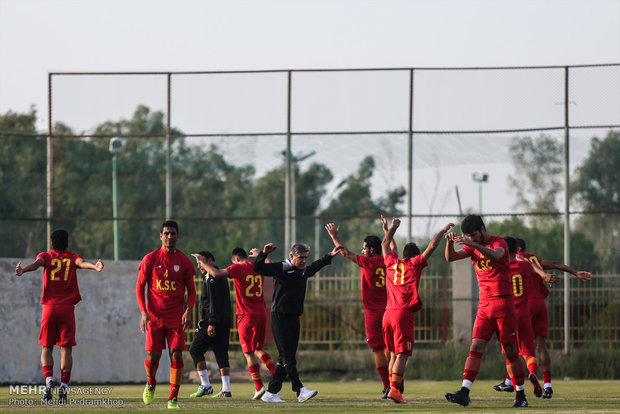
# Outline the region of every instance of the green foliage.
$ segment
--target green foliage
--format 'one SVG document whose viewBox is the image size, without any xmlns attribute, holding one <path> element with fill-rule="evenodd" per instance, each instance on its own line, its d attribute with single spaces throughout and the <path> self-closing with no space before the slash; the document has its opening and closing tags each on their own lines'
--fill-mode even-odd
<svg viewBox="0 0 620 414">
<path fill-rule="evenodd" d="M 554 221 L 543 227 L 538 227 L 534 226 L 528 227 L 522 219 L 518 217 L 512 217 L 501 222 L 488 222 L 487 227 L 488 233 L 496 235 L 518 237 L 524 239 L 526 243 L 527 251 L 535 254 L 542 259 L 550 261 L 564 262 L 564 232 L 562 224 Z M 586 270 L 594 272 L 599 270 L 599 264 L 597 256 L 594 250 L 594 244 L 588 240 L 583 232 L 576 230 L 571 232 L 571 267 L 581 270 Z"/>
<path fill-rule="evenodd" d="M 600 268 L 605 272 L 616 273 L 620 272 L 620 208 L 620 132 L 610 131 L 604 139 L 594 138 L 591 143 L 590 153 L 584 163 L 577 169 L 576 178 L 572 185 L 572 194 L 586 212 L 602 212 L 598 214 L 586 214 L 579 219 L 576 226 L 590 239 L 594 241 L 596 251 L 600 259 Z"/>
<path fill-rule="evenodd" d="M 562 161 L 562 146 L 551 137 L 542 134 L 534 140 L 530 137 L 515 138 L 510 145 L 510 151 L 515 170 L 515 175 L 509 178 L 510 185 L 514 190 L 517 198 L 516 207 L 524 208 L 528 212 L 534 212 L 538 213 L 549 212 L 553 213 L 558 211 L 556 205 L 556 199 L 562 188 L 561 174 L 563 170 Z M 540 226 L 550 224 L 553 219 L 535 217 L 531 219 Z"/>
</svg>

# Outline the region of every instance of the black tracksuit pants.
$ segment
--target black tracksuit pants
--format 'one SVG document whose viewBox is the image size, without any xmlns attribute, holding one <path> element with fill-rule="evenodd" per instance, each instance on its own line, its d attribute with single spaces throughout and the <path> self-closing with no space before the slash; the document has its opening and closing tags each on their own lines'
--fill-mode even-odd
<svg viewBox="0 0 620 414">
<path fill-rule="evenodd" d="M 299 316 L 294 314 L 287 314 L 276 312 L 271 312 L 271 325 L 274 337 L 279 354 L 274 375 L 269 383 L 268 390 L 271 393 L 278 393 L 281 389 L 287 374 L 291 382 L 292 390 L 298 393 L 303 386 L 298 373 L 296 365 L 296 353 L 299 341 L 300 333 L 300 323 Z"/>
</svg>

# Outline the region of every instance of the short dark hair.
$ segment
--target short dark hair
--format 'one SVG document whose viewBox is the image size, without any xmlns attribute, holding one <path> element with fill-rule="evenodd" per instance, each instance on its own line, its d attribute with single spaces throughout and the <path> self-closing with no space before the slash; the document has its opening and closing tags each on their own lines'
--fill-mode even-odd
<svg viewBox="0 0 620 414">
<path fill-rule="evenodd" d="M 67 231 L 63 229 L 59 229 L 52 232 L 50 237 L 53 250 L 66 250 L 68 246 L 68 240 L 69 236 Z"/>
<path fill-rule="evenodd" d="M 485 227 L 484 223 L 480 215 L 469 215 L 461 222 L 461 229 L 464 234 L 471 234 L 477 231 L 481 231 L 483 227 Z"/>
<path fill-rule="evenodd" d="M 376 254 L 380 255 L 382 251 L 381 243 L 381 239 L 378 236 L 374 235 L 368 235 L 364 240 L 364 242 L 370 251 L 370 249 L 373 249 Z"/>
<path fill-rule="evenodd" d="M 517 239 L 509 236 L 507 237 L 503 237 L 506 242 L 508 249 L 509 254 L 514 256 L 517 252 L 517 246 L 518 244 Z"/>
<path fill-rule="evenodd" d="M 215 259 L 212 253 L 208 251 L 204 250 L 205 251 L 199 251 L 198 254 L 205 257 L 206 260 L 211 259 L 215 262 Z"/>
<path fill-rule="evenodd" d="M 179 232 L 179 228 L 177 222 L 172 220 L 167 220 L 165 221 L 164 221 L 161 227 L 160 233 L 164 231 L 162 230 L 166 227 L 169 227 L 177 229 L 176 230 L 178 236 Z"/>
<path fill-rule="evenodd" d="M 233 257 L 237 257 L 241 259 L 247 259 L 248 256 L 246 251 L 242 248 L 240 247 L 236 247 L 232 250 L 231 255 Z"/>
<path fill-rule="evenodd" d="M 403 249 L 403 257 L 406 258 L 411 258 L 416 256 L 420 254 L 420 251 L 418 247 L 415 243 L 411 242 L 405 245 Z"/>
<path fill-rule="evenodd" d="M 306 253 L 310 251 L 310 247 L 308 245 L 299 243 L 295 243 L 291 248 L 290 252 L 293 256 L 297 256 L 301 253 Z"/>
<path fill-rule="evenodd" d="M 519 238 L 515 238 L 517 245 L 517 247 L 520 247 L 522 252 L 525 252 L 526 250 L 526 243 L 523 239 Z"/>
</svg>

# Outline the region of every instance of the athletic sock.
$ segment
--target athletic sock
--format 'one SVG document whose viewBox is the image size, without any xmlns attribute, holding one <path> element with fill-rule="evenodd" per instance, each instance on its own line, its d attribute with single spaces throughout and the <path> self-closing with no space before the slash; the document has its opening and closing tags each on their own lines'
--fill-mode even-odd
<svg viewBox="0 0 620 414">
<path fill-rule="evenodd" d="M 53 383 L 53 366 L 43 366 L 42 369 L 44 377 L 46 382 L 46 386 L 50 386 L 50 383 Z"/>
<path fill-rule="evenodd" d="M 259 364 L 255 364 L 250 366 L 249 365 L 248 369 L 251 375 L 252 380 L 253 380 L 255 385 L 256 391 L 259 391 L 263 386 L 262 378 L 261 377 Z"/>
<path fill-rule="evenodd" d="M 197 371 L 201 381 L 201 386 L 206 389 L 207 388 L 212 385 L 211 384 L 208 375 L 208 371 L 206 368 L 205 370 L 201 370 Z"/>
<path fill-rule="evenodd" d="M 390 386 L 391 388 L 400 389 L 402 384 L 403 376 L 402 374 L 397 373 L 393 372 L 391 376 L 390 382 Z"/>
<path fill-rule="evenodd" d="M 223 376 L 221 377 L 222 383 L 222 391 L 229 392 L 230 392 L 230 376 Z"/>
<path fill-rule="evenodd" d="M 524 373 L 523 366 L 517 354 L 507 357 L 509 364 L 508 371 L 511 376 L 512 380 L 515 390 L 524 389 L 524 377 L 525 379 Z"/>
<path fill-rule="evenodd" d="M 538 361 L 536 357 L 532 355 L 527 355 L 525 359 L 526 360 L 526 364 L 529 372 L 531 374 L 537 375 L 538 369 Z"/>
<path fill-rule="evenodd" d="M 390 379 L 387 366 L 383 366 L 385 367 L 377 367 L 377 370 L 382 380 L 384 389 L 390 386 Z"/>
<path fill-rule="evenodd" d="M 272 376 L 273 376 L 275 372 L 276 366 L 274 362 L 269 354 L 265 352 L 260 358 L 270 372 Z"/>
<path fill-rule="evenodd" d="M 67 387 L 70 381 L 71 375 L 71 371 L 69 371 L 61 370 L 61 386 Z"/>
<path fill-rule="evenodd" d="M 548 386 L 551 387 L 551 372 L 549 371 L 543 371 L 543 381 L 545 385 L 546 388 L 547 386 L 547 384 L 549 384 Z"/>
<path fill-rule="evenodd" d="M 504 384 L 508 386 L 513 385 L 512 382 L 509 372 L 509 368 L 510 364 L 508 360 L 506 358 L 506 379 L 504 380 Z"/>
<path fill-rule="evenodd" d="M 171 390 L 170 395 L 168 399 L 177 398 L 180 386 L 182 381 L 183 371 L 184 365 L 182 360 L 178 361 L 171 361 L 170 376 L 170 386 Z"/>
<path fill-rule="evenodd" d="M 464 383 L 466 381 L 473 383 L 480 369 L 481 359 L 483 354 L 478 352 L 470 351 L 468 357 L 466 361 L 463 376 Z M 467 388 L 471 388 L 470 384 Z M 465 383 L 463 386 L 466 387 Z"/>
<path fill-rule="evenodd" d="M 156 373 L 158 368 L 158 364 L 153 364 L 153 365 L 148 362 L 148 358 L 145 358 L 145 361 L 144 361 L 148 384 L 154 386 L 156 385 Z"/>
</svg>

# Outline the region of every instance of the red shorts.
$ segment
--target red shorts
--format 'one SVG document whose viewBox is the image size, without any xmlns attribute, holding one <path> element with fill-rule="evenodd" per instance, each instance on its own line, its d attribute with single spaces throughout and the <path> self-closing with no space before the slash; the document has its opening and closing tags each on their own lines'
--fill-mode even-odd
<svg viewBox="0 0 620 414">
<path fill-rule="evenodd" d="M 266 313 L 260 314 L 243 314 L 237 315 L 237 326 L 239 335 L 239 339 L 243 353 L 248 353 L 263 349 L 265 340 L 266 318 Z"/>
<path fill-rule="evenodd" d="M 529 305 L 531 318 L 531 322 L 534 336 L 547 337 L 548 331 L 548 313 L 545 301 L 544 299 L 529 299 Z"/>
<path fill-rule="evenodd" d="M 171 320 L 159 318 L 151 314 L 150 315 L 151 320 L 148 324 L 146 332 L 145 349 L 147 351 L 160 351 L 166 349 L 166 341 L 169 349 L 185 350 L 185 334 L 181 320 L 181 316 L 174 318 L 175 322 L 171 322 Z"/>
<path fill-rule="evenodd" d="M 517 324 L 517 332 L 518 354 L 523 356 L 530 355 L 535 355 L 535 351 L 534 336 L 531 323 L 529 306 L 526 304 L 516 308 Z"/>
<path fill-rule="evenodd" d="M 478 304 L 478 309 L 473 328 L 472 338 L 477 338 L 489 341 L 495 332 L 500 343 L 513 343 L 517 342 L 517 327 L 516 314 L 512 296 L 505 296 L 492 299 L 486 299 Z"/>
<path fill-rule="evenodd" d="M 382 323 L 385 309 L 365 309 L 364 314 L 366 340 L 369 347 L 375 352 L 385 349 L 385 343 L 383 335 Z"/>
<path fill-rule="evenodd" d="M 398 354 L 405 354 L 411 357 L 414 341 L 414 314 L 411 310 L 405 309 L 387 309 L 384 314 L 383 323 L 384 341 L 388 351 Z"/>
<path fill-rule="evenodd" d="M 76 329 L 74 310 L 74 305 L 60 305 L 42 304 L 41 326 L 39 340 L 39 344 L 43 346 L 52 346 L 57 345 L 63 347 L 72 347 L 76 345 L 75 337 Z"/>
</svg>

